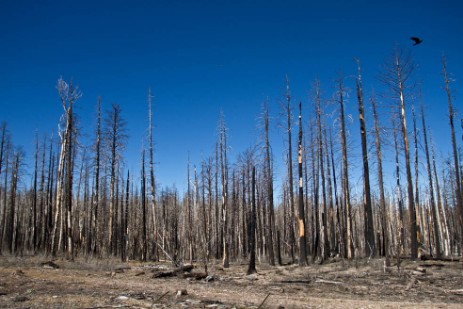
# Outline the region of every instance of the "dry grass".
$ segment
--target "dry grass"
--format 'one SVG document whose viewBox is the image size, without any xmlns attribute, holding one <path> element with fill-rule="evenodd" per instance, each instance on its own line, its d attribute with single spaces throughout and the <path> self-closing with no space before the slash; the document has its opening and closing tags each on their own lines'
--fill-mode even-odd
<svg viewBox="0 0 463 309">
<path fill-rule="evenodd" d="M 234 308 L 277 308 L 281 306 L 287 308 L 436 308 L 460 308 L 463 301 L 463 292 L 458 290 L 463 286 L 462 264 L 458 262 L 417 262 L 403 261 L 400 270 L 395 266 L 385 269 L 382 260 L 351 262 L 343 261 L 300 268 L 294 265 L 271 267 L 266 264 L 257 265 L 258 273 L 250 276 L 245 276 L 247 265 L 243 263 L 233 265 L 228 269 L 221 268 L 220 264 L 212 264 L 209 268 L 214 280 L 209 282 L 179 277 L 152 279 L 153 271 L 166 270 L 171 266 L 167 263 L 145 263 L 133 262 L 123 264 L 116 260 L 94 261 L 78 260 L 71 262 L 64 260 L 54 260 L 60 267 L 56 269 L 44 268 L 41 263 L 46 261 L 45 257 L 34 257 L 18 258 L 2 256 L 0 260 L 0 308 Z M 176 296 L 177 290 L 187 290 L 188 295 Z"/>
</svg>

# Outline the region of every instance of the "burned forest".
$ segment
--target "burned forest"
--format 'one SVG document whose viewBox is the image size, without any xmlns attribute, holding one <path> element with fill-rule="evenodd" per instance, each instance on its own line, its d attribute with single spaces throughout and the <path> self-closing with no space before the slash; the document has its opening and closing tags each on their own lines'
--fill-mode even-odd
<svg viewBox="0 0 463 309">
<path fill-rule="evenodd" d="M 322 307 L 337 306 L 326 299 L 344 298 L 362 307 L 372 296 L 377 301 L 374 305 L 415 302 L 431 307 L 436 302 L 456 306 L 463 301 L 461 268 L 463 236 L 462 132 L 463 121 L 456 108 L 461 100 L 453 91 L 452 65 L 443 57 L 440 63 L 441 84 L 430 85 L 440 97 L 440 102 L 430 102 L 422 95 L 416 65 L 408 53 L 396 48 L 376 76 L 364 76 L 361 59 L 351 60 L 358 70 L 334 75 L 332 85 L 324 85 L 317 78 L 306 90 L 305 100 L 294 100 L 289 76 L 282 78 L 280 98 L 262 99 L 261 113 L 255 116 L 259 139 L 245 149 L 237 149 L 231 142 L 234 128 L 227 125 L 227 114 L 218 114 L 215 141 L 199 162 L 191 161 L 187 152 L 179 165 L 185 168 L 184 187 L 159 182 L 155 135 L 170 134 L 154 123 L 158 102 L 153 91 L 147 88 L 147 100 L 138 104 L 146 107 L 145 136 L 130 136 L 125 114 L 130 107 L 103 101 L 104 96 L 94 98 L 96 112 L 91 115 L 79 115 L 79 104 L 84 94 L 75 81 L 57 80 L 56 108 L 62 112 L 56 133 L 36 132 L 32 153 L 25 153 L 6 119 L 0 125 L 0 276 L 0 304 L 18 309 L 22 302 L 36 301 L 43 306 L 99 308 L 119 306 L 103 303 L 121 303 L 130 308 L 159 308 L 180 307 L 205 308 L 214 304 L 221 308 L 244 307 L 268 308 L 304 307 L 305 297 L 317 297 Z M 47 276 L 55 277 L 57 283 L 67 285 L 67 302 L 47 303 L 45 295 L 58 295 L 55 300 L 66 298 L 26 280 L 32 277 L 47 283 Z M 428 127 L 428 107 L 432 104 L 447 121 L 447 126 Z M 129 158 L 124 155 L 129 137 L 141 140 L 139 158 Z M 86 294 L 105 285 L 113 292 L 85 300 L 71 299 L 69 295 Z M 80 117 L 92 117 L 94 128 L 81 127 Z M 247 286 L 252 294 L 247 300 L 237 297 Z M 433 138 L 436 131 L 447 135 L 447 142 Z M 19 285 L 29 286 L 30 294 L 20 290 Z M 45 275 L 44 270 L 61 271 Z"/>
</svg>

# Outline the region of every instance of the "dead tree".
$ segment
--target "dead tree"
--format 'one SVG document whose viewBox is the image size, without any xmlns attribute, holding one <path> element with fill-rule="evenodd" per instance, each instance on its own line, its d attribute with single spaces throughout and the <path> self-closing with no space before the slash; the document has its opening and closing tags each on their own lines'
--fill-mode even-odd
<svg viewBox="0 0 463 309">
<path fill-rule="evenodd" d="M 299 185 L 298 208 L 298 212 L 299 246 L 300 247 L 299 254 L 299 266 L 303 266 L 307 265 L 307 245 L 305 231 L 305 211 L 304 206 L 303 183 L 303 168 L 302 161 L 303 151 L 302 142 L 303 138 L 302 121 L 302 104 L 300 101 L 299 106 L 299 129 L 298 156 L 298 163 Z"/>
<path fill-rule="evenodd" d="M 98 97 L 97 104 L 97 123 L 95 135 L 95 143 L 94 147 L 95 151 L 94 166 L 94 187 L 93 191 L 92 216 L 92 230 L 91 251 L 94 255 L 101 250 L 101 246 L 99 232 L 100 232 L 98 219 L 99 220 L 98 214 L 100 201 L 100 175 L 101 153 L 101 99 L 102 98 Z"/>
<path fill-rule="evenodd" d="M 384 83 L 389 86 L 395 100 L 397 100 L 398 111 L 400 116 L 400 127 L 402 135 L 404 150 L 407 184 L 407 192 L 409 212 L 410 221 L 409 224 L 411 258 L 416 259 L 418 255 L 417 228 L 415 203 L 412 177 L 410 155 L 410 151 L 406 119 L 406 100 L 405 102 L 407 85 L 413 71 L 413 65 L 411 59 L 406 57 L 396 49 L 393 61 L 389 68 L 387 68 L 382 78 Z"/>
<path fill-rule="evenodd" d="M 398 246 L 399 249 L 397 253 L 399 256 L 403 254 L 405 243 L 404 219 L 403 201 L 402 194 L 402 189 L 400 179 L 400 174 L 399 151 L 399 146 L 397 138 L 397 131 L 393 128 L 393 135 L 395 154 L 395 167 L 396 165 L 395 173 L 396 181 L 397 199 L 397 203 L 399 211 L 398 234 L 399 234 L 398 241 L 399 239 Z M 392 127 L 395 128 L 396 124 L 394 117 L 392 120 Z"/>
<path fill-rule="evenodd" d="M 417 241 L 419 245 L 423 244 L 425 240 L 425 235 L 427 229 L 428 231 L 429 249 L 432 253 L 431 240 L 430 242 L 431 236 L 429 229 L 429 226 L 426 230 L 427 221 L 425 218 L 426 207 L 420 205 L 419 175 L 419 162 L 418 139 L 418 133 L 416 120 L 415 109 L 414 105 L 412 105 L 412 116 L 413 128 L 414 150 L 414 155 L 415 177 L 415 204 L 417 216 Z"/>
<path fill-rule="evenodd" d="M 151 204 L 151 209 L 153 229 L 153 239 L 156 244 L 158 240 L 157 222 L 156 211 L 156 188 L 154 170 L 154 161 L 153 136 L 152 103 L 152 99 L 153 97 L 151 93 L 151 88 L 148 92 L 149 124 L 149 164 L 150 182 Z M 154 245 L 153 250 L 154 255 L 154 259 L 158 260 L 157 247 L 158 246 Z"/>
<path fill-rule="evenodd" d="M 286 75 L 286 104 L 285 108 L 287 124 L 287 136 L 288 140 L 287 157 L 288 182 L 289 204 L 289 212 L 290 216 L 289 221 L 289 240 L 291 260 L 293 264 L 295 260 L 295 228 L 294 230 L 295 218 L 294 194 L 293 187 L 293 173 L 292 150 L 292 135 L 291 126 L 292 128 L 291 119 L 291 97 L 288 77 Z"/>
<path fill-rule="evenodd" d="M 380 213 L 382 230 L 383 248 L 383 252 L 386 259 L 386 265 L 390 267 L 389 248 L 388 223 L 387 216 L 384 187 L 383 172 L 382 155 L 381 144 L 380 132 L 378 116 L 376 105 L 376 101 L 374 97 L 372 97 L 371 101 L 373 112 L 374 122 L 375 140 L 375 144 L 377 160 L 377 174 L 379 193 Z"/>
<path fill-rule="evenodd" d="M 32 212 L 30 215 L 33 217 L 29 221 L 30 235 L 30 241 L 29 247 L 35 252 L 37 248 L 38 233 L 37 228 L 38 224 L 37 219 L 37 198 L 38 200 L 37 193 L 38 169 L 39 151 L 39 147 L 38 134 L 36 131 L 36 141 L 34 159 L 33 187 L 32 188 Z"/>
<path fill-rule="evenodd" d="M 127 137 L 125 134 L 125 122 L 122 117 L 121 112 L 121 107 L 117 104 L 112 104 L 112 107 L 106 119 L 106 133 L 105 131 L 106 143 L 109 151 L 110 159 L 109 157 L 110 171 L 110 189 L 109 202 L 108 225 L 107 229 L 108 233 L 107 242 L 107 254 L 113 254 L 114 237 L 115 231 L 114 216 L 114 212 L 116 205 L 116 179 L 118 170 L 117 167 L 121 159 L 121 152 L 125 145 L 125 141 Z"/>
<path fill-rule="evenodd" d="M 250 230 L 250 237 L 249 241 L 250 245 L 249 244 L 250 250 L 250 259 L 247 274 L 248 275 L 252 274 L 256 272 L 256 267 L 255 263 L 256 257 L 256 174 L 256 170 L 254 165 L 252 171 L 252 202 Z"/>
<path fill-rule="evenodd" d="M 143 148 L 142 152 L 141 173 L 141 196 L 142 218 L 142 261 L 147 261 L 147 254 L 148 250 L 147 249 L 148 245 L 147 236 L 147 223 L 146 190 L 146 184 L 145 161 L 145 151 Z"/>
<path fill-rule="evenodd" d="M 7 128 L 6 122 L 2 122 L 0 129 L 1 129 L 0 146 L 0 182 L 4 164 L 5 165 L 8 166 L 8 160 L 6 160 L 7 156 L 7 147 L 8 143 L 7 138 Z M 7 195 L 7 186 L 5 180 L 5 185 L 3 189 L 0 183 L 0 201 L 3 205 L 3 208 L 1 212 L 2 216 L 0 222 L 2 223 L 0 227 L 0 256 L 2 251 L 3 245 L 3 239 L 6 222 L 6 214 L 7 208 L 6 203 L 2 203 L 3 197 Z"/>
<path fill-rule="evenodd" d="M 53 256 L 55 256 L 60 246 L 63 233 L 64 232 L 62 228 L 58 229 L 58 220 L 61 213 L 61 217 L 65 211 L 64 205 L 67 205 L 67 211 L 66 211 L 68 222 L 69 224 L 72 208 L 72 196 L 66 198 L 66 192 L 68 195 L 72 194 L 72 169 L 72 162 L 68 162 L 72 160 L 72 147 L 73 137 L 72 133 L 73 129 L 73 105 L 75 102 L 81 95 L 80 91 L 68 84 L 61 78 L 58 81 L 57 88 L 64 112 L 64 131 L 60 129 L 59 133 L 61 140 L 61 146 L 58 164 L 57 184 L 54 214 L 54 221 L 51 239 L 51 251 Z M 68 240 L 68 257 L 72 257 L 72 238 Z M 55 244 L 58 231 L 59 235 L 58 246 Z M 69 175 L 67 181 L 68 184 L 65 188 L 66 182 L 65 175 Z M 72 237 L 72 232 L 71 234 L 67 237 Z"/>
<path fill-rule="evenodd" d="M 270 149 L 269 134 L 269 122 L 268 107 L 265 103 L 264 110 L 264 115 L 265 137 L 265 169 L 266 173 L 265 173 L 267 189 L 268 209 L 268 221 L 267 235 L 268 245 L 269 265 L 275 265 L 274 247 L 273 242 L 275 227 L 274 202 L 272 160 Z"/>
<path fill-rule="evenodd" d="M 428 184 L 430 192 L 429 194 L 430 196 L 431 207 L 433 215 L 433 224 L 435 233 L 434 234 L 435 240 L 436 258 L 440 259 L 442 257 L 441 244 L 441 232 L 442 230 L 440 224 L 440 217 L 435 200 L 434 187 L 432 176 L 432 171 L 431 167 L 429 149 L 427 135 L 427 130 L 425 120 L 423 104 L 421 102 L 420 106 L 423 131 L 426 161 L 428 180 Z"/>
<path fill-rule="evenodd" d="M 450 255 L 452 253 L 451 249 L 450 240 L 450 236 L 447 217 L 445 206 L 442 200 L 441 190 L 440 187 L 438 174 L 436 166 L 434 148 L 432 140 L 432 136 L 430 136 L 431 149 L 432 161 L 433 174 L 436 186 L 436 190 L 437 200 L 438 211 L 441 211 L 444 227 L 443 229 L 445 233 L 444 242 L 444 252 L 446 256 Z"/>
<path fill-rule="evenodd" d="M 360 69 L 360 63 L 357 59 L 358 69 L 358 73 L 356 81 L 356 86 L 358 103 L 360 130 L 362 152 L 363 174 L 363 196 L 364 218 L 365 256 L 370 257 L 374 256 L 376 249 L 374 235 L 373 216 L 371 196 L 368 155 L 366 130 L 364 106 L 363 96 L 362 81 Z"/>
<path fill-rule="evenodd" d="M 345 239 L 344 243 L 346 244 L 347 256 L 348 259 L 353 259 L 355 254 L 353 248 L 352 222 L 352 218 L 350 196 L 350 192 L 348 168 L 347 144 L 346 129 L 345 121 L 344 102 L 344 90 L 342 78 L 341 76 L 338 81 L 338 102 L 340 106 L 340 110 L 341 130 L 340 129 L 342 152 L 342 160 L 343 164 L 342 175 L 342 184 L 344 205 L 345 211 L 345 215 L 344 213 L 346 223 L 345 230 Z"/>
<path fill-rule="evenodd" d="M 229 238 L 227 234 L 228 224 L 228 178 L 227 143 L 227 130 L 225 126 L 223 118 L 223 113 L 220 116 L 220 156 L 221 181 L 222 187 L 222 201 L 221 205 L 222 215 L 222 231 L 223 253 L 223 267 L 228 269 L 229 265 Z"/>
<path fill-rule="evenodd" d="M 450 87 L 450 79 L 448 75 L 446 60 L 444 55 L 442 61 L 444 79 L 445 85 L 445 89 L 447 96 L 449 116 L 449 122 L 451 131 L 451 135 L 453 154 L 453 159 L 455 178 L 455 194 L 457 205 L 459 212 L 461 232 L 460 241 L 460 247 L 463 247 L 463 199 L 461 185 L 460 169 L 458 153 L 458 149 L 456 145 L 455 131 L 454 124 L 454 119 L 455 113 L 453 107 L 452 97 L 452 93 Z"/>
<path fill-rule="evenodd" d="M 315 184 L 314 190 L 315 198 L 315 208 L 316 212 L 314 217 L 316 221 L 315 228 L 316 239 L 319 244 L 318 249 L 314 251 L 314 257 L 318 251 L 320 253 L 321 263 L 329 256 L 329 242 L 327 232 L 327 208 L 325 172 L 324 153 L 323 136 L 322 119 L 321 117 L 322 113 L 319 81 L 317 79 L 315 93 L 316 107 L 316 122 L 317 132 L 316 136 L 317 152 L 316 165 L 316 171 L 313 176 L 317 178 Z M 319 189 L 318 189 L 320 178 L 321 176 L 322 200 L 322 208 L 320 211 L 319 198 Z"/>
</svg>

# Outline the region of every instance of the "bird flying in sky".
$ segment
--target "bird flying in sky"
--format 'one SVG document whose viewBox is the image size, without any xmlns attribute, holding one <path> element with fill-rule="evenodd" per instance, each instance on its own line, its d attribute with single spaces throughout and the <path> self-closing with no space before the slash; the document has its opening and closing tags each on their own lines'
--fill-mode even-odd
<svg viewBox="0 0 463 309">
<path fill-rule="evenodd" d="M 417 37 L 410 37 L 410 39 L 414 41 L 413 47 L 414 46 L 415 46 L 423 42 L 423 40 Z"/>
</svg>

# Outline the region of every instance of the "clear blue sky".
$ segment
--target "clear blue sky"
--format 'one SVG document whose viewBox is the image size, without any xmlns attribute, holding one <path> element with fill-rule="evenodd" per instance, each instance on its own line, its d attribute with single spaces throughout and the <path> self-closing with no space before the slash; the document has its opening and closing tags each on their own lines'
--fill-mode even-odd
<svg viewBox="0 0 463 309">
<path fill-rule="evenodd" d="M 153 92 L 157 172 L 159 181 L 164 185 L 175 183 L 180 189 L 185 185 L 186 161 L 189 152 L 193 164 L 213 153 L 219 115 L 223 109 L 230 132 L 231 158 L 258 140 L 257 120 L 263 102 L 268 97 L 271 115 L 276 118 L 285 90 L 285 73 L 289 76 L 294 104 L 301 99 L 308 110 L 309 93 L 316 77 L 320 78 L 324 100 L 332 96 L 338 69 L 348 76 L 356 73 L 355 56 L 362 60 L 366 97 L 378 84 L 377 77 L 382 65 L 396 47 L 411 48 L 410 36 L 419 36 L 425 41 L 412 49 L 414 59 L 419 66 L 416 77 L 423 83 L 423 93 L 429 116 L 428 122 L 437 141 L 448 139 L 447 102 L 442 88 L 441 55 L 446 52 L 449 70 L 455 75 L 456 108 L 461 110 L 463 70 L 463 5 L 461 1 L 406 1 L 402 0 L 380 1 L 276 1 L 272 0 L 238 1 L 40 1 L 1 0 L 0 7 L 0 119 L 7 121 L 14 143 L 24 147 L 28 158 L 32 158 L 35 132 L 56 134 L 57 124 L 62 111 L 55 86 L 60 76 L 77 84 L 84 95 L 76 104 L 86 144 L 93 135 L 97 95 L 101 96 L 104 111 L 113 103 L 121 104 L 130 137 L 125 155 L 127 166 L 138 173 L 141 144 L 147 133 L 147 90 L 150 86 Z M 274 124 L 271 135 L 276 163 L 281 165 L 283 156 L 282 144 L 285 137 Z M 353 147 L 357 147 L 357 117 L 355 93 L 351 92 L 347 111 L 355 117 L 350 127 Z M 353 79 L 347 79 L 346 86 L 355 91 Z M 281 167 L 275 176 L 281 179 L 285 173 Z"/>
</svg>

